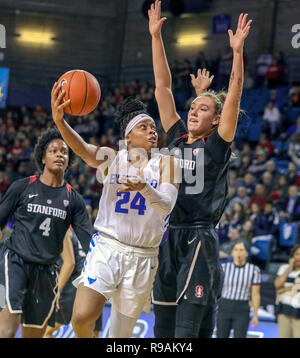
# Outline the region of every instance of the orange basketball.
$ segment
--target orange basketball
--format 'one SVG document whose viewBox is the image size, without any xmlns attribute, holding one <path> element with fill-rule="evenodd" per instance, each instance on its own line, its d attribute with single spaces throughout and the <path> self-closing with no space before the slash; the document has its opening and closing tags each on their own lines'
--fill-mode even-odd
<svg viewBox="0 0 300 358">
<path fill-rule="evenodd" d="M 82 70 L 72 70 L 67 72 L 60 77 L 58 81 L 60 87 L 60 91 L 65 90 L 64 101 L 70 99 L 70 104 L 64 108 L 65 112 L 72 115 L 77 116 L 85 115 L 91 112 L 95 109 L 99 102 L 101 97 L 101 89 L 99 84 L 96 78 L 90 73 L 86 71 Z"/>
</svg>

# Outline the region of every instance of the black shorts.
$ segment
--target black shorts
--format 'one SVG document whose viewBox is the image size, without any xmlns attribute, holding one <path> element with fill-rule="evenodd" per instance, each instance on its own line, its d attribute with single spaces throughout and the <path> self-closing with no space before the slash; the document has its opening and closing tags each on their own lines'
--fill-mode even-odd
<svg viewBox="0 0 300 358">
<path fill-rule="evenodd" d="M 21 323 L 25 326 L 37 328 L 42 328 L 47 321 L 49 325 L 54 326 L 55 320 L 55 303 L 57 280 L 57 276 L 56 265 L 42 265 L 34 263 L 25 262 L 20 256 L 13 251 L 4 246 L 0 250 L 0 310 L 7 304 L 10 313 L 17 314 L 21 314 Z"/>
<path fill-rule="evenodd" d="M 70 278 L 62 290 L 59 302 L 60 304 L 60 309 L 56 312 L 55 317 L 55 321 L 63 325 L 68 325 L 70 322 L 72 318 L 72 314 L 74 302 L 76 294 L 76 289 L 72 282 L 74 278 Z M 96 322 L 95 321 L 95 326 L 94 330 L 97 331 L 101 331 L 102 329 L 102 315 L 100 315 L 100 316 Z"/>
<path fill-rule="evenodd" d="M 224 276 L 223 270 L 219 261 L 218 235 L 213 227 L 206 228 L 200 227 L 175 227 L 170 226 L 168 239 L 160 246 L 159 255 L 159 265 L 155 279 L 152 297 L 153 304 L 168 305 L 177 305 L 183 300 L 193 304 L 210 305 L 216 303 L 221 294 Z"/>
</svg>

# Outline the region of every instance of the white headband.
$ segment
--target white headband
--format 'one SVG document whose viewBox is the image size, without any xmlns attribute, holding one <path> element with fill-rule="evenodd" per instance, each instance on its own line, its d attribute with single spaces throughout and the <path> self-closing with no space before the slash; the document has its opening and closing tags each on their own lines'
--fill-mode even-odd
<svg viewBox="0 0 300 358">
<path fill-rule="evenodd" d="M 127 126 L 125 130 L 125 138 L 137 124 L 145 120 L 150 120 L 155 124 L 154 120 L 149 115 L 145 114 L 139 114 L 131 119 Z"/>
</svg>

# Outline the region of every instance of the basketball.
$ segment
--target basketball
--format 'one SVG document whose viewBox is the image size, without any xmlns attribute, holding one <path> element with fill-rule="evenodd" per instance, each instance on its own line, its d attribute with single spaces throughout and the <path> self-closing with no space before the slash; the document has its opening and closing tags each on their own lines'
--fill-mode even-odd
<svg viewBox="0 0 300 358">
<path fill-rule="evenodd" d="M 99 83 L 95 77 L 90 73 L 86 71 L 76 69 L 78 70 L 72 70 L 65 73 L 60 77 L 58 81 L 59 85 L 61 91 L 65 90 L 64 101 L 70 99 L 70 104 L 64 108 L 64 111 L 69 114 L 74 116 L 78 116 L 85 115 L 91 112 L 95 109 L 99 102 L 101 97 L 101 89 Z"/>
</svg>

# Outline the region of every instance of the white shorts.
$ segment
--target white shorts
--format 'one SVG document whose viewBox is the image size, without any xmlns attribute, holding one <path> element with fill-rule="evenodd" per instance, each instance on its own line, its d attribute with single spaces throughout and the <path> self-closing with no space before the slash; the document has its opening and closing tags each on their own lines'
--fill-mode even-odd
<svg viewBox="0 0 300 358">
<path fill-rule="evenodd" d="M 150 297 L 156 272 L 158 267 L 158 248 L 139 248 L 127 245 L 98 233 L 93 235 L 88 253 L 80 276 L 72 282 L 76 288 L 81 282 L 85 286 L 95 290 L 103 295 L 121 314 L 134 318 L 138 318 L 143 310 L 149 314 L 151 301 Z"/>
</svg>

